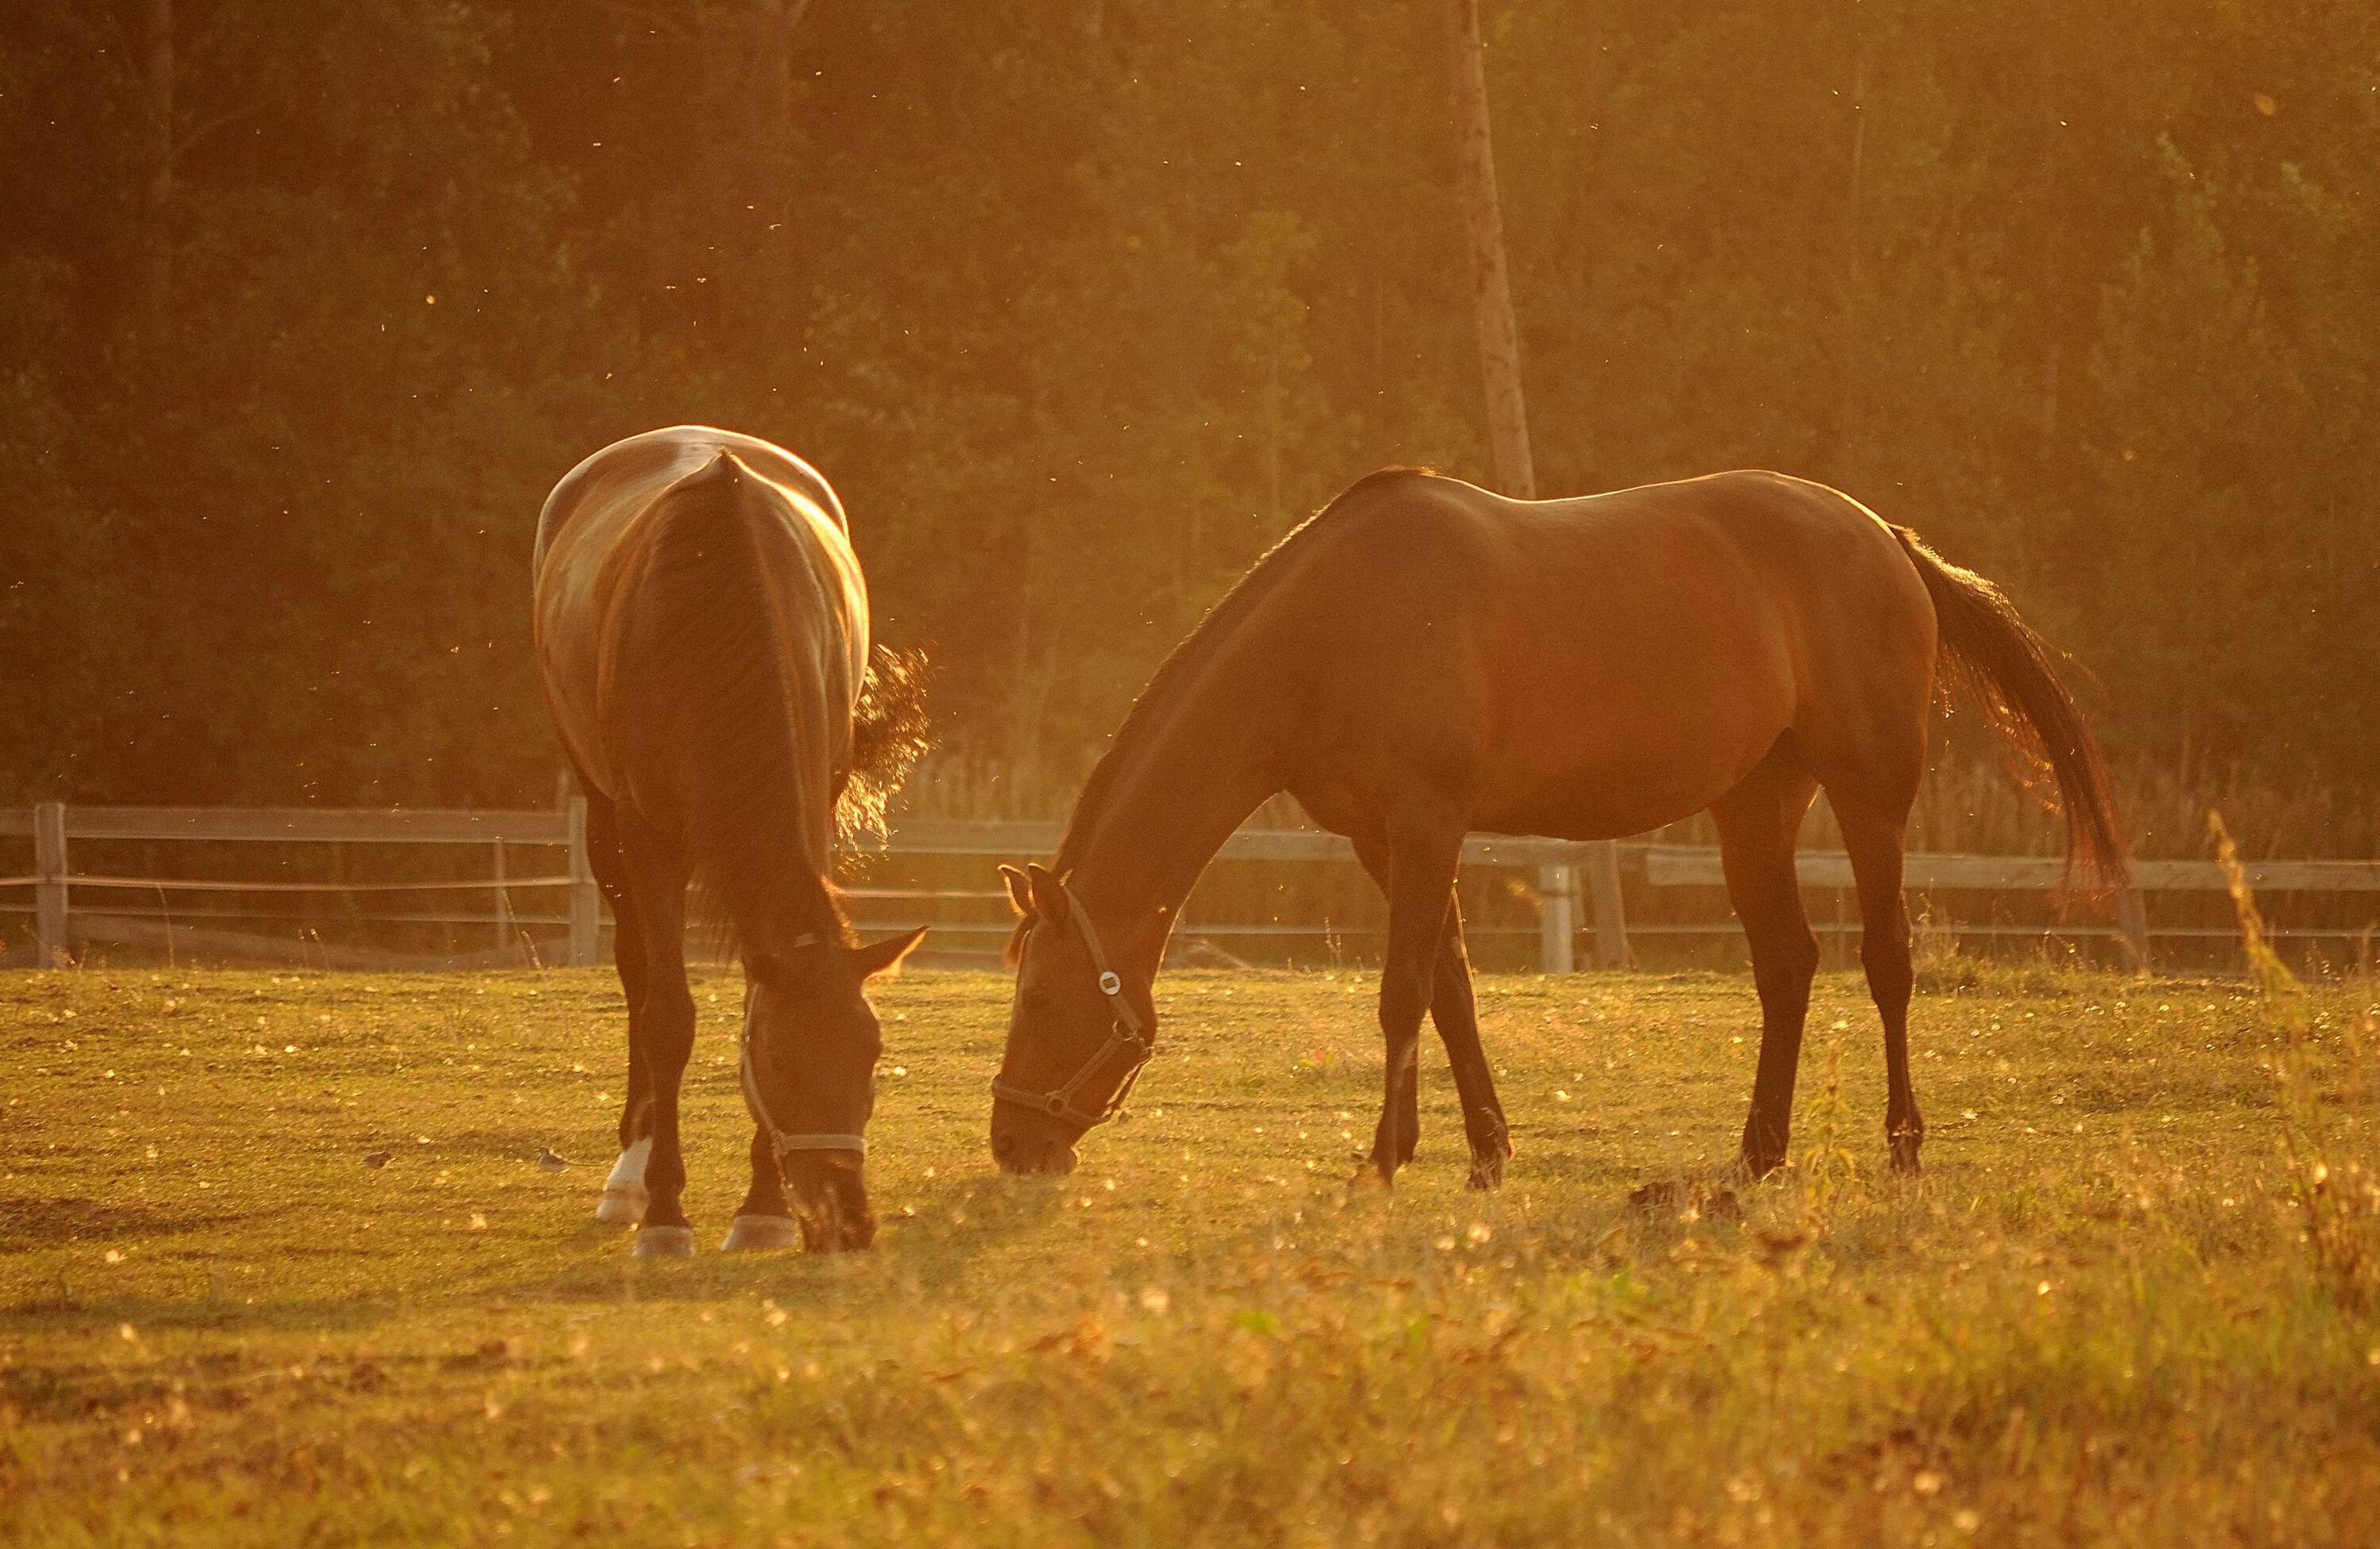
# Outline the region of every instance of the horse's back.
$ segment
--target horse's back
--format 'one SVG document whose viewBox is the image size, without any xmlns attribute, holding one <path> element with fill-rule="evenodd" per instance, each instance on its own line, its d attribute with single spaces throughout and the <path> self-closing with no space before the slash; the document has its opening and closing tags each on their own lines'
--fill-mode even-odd
<svg viewBox="0 0 2380 1549">
<path fill-rule="evenodd" d="M 1290 612 L 1331 621 L 1340 669 L 1318 692 L 1317 739 L 1355 736 L 1387 720 L 1384 745 L 1408 743 L 1425 724 L 1470 746 L 1486 783 L 1481 827 L 1561 833 L 1565 815 L 1587 809 L 1609 817 L 1606 833 L 1633 832 L 1697 811 L 1739 779 L 1788 731 L 1835 739 L 1877 735 L 1861 718 L 1920 726 L 1931 679 L 1934 618 L 1923 586 L 1888 526 L 1854 501 L 1823 486 L 1765 472 L 1730 473 L 1568 500 L 1523 502 L 1419 471 L 1363 480 L 1316 525 Z"/>
</svg>

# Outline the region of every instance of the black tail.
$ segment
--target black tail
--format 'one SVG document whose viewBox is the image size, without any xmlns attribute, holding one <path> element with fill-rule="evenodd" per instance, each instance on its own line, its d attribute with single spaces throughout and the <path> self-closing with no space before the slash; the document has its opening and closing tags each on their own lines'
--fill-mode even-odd
<svg viewBox="0 0 2380 1549">
<path fill-rule="evenodd" d="M 888 809 L 915 763 L 931 746 L 931 727 L 925 699 L 929 668 L 923 650 L 892 648 L 875 646 L 855 711 L 853 730 L 853 775 L 838 802 L 838 825 L 843 835 L 884 831 Z"/>
<path fill-rule="evenodd" d="M 817 890 L 839 921 L 821 877 L 831 857 L 813 853 L 813 811 L 834 798 L 831 790 L 808 790 L 801 749 L 803 696 L 787 676 L 788 660 L 765 586 L 752 515 L 746 510 L 755 478 L 733 454 L 722 451 L 704 469 L 679 481 L 660 499 L 639 574 L 625 588 L 614 641 L 609 715 L 618 723 L 634 715 L 650 729 L 636 740 L 658 767 L 628 775 L 631 783 L 671 793 L 701 913 L 722 945 L 751 942 L 787 908 L 788 889 Z"/>
<path fill-rule="evenodd" d="M 2089 891 L 2118 889 L 2130 884 L 2128 861 L 2104 760 L 2076 704 L 2058 679 L 2052 649 L 2022 619 L 1996 585 L 1934 554 L 1913 532 L 1892 528 L 1924 582 L 1936 608 L 1942 659 L 1952 683 L 1977 706 L 2007 744 L 2034 769 L 2053 775 L 2066 826 L 2070 875 L 2079 870 Z"/>
</svg>

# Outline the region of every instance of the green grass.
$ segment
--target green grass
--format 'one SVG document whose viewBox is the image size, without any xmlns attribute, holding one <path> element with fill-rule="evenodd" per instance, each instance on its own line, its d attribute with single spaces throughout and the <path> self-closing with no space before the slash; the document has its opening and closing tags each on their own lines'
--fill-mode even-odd
<svg viewBox="0 0 2380 1549">
<path fill-rule="evenodd" d="M 1483 984 L 1483 1016 L 1520 1150 L 1500 1197 L 1464 1194 L 1461 1133 L 1441 1068 L 1426 1065 L 1423 1154 L 1391 1197 L 1342 1187 L 1376 1108 L 1379 1062 L 1369 976 L 1176 973 L 1160 985 L 1161 1044 L 1131 1120 L 1092 1136 L 1071 1180 L 992 1177 L 983 1127 L 1008 987 L 992 975 L 916 974 L 880 986 L 888 1043 L 870 1173 L 884 1228 L 873 1253 L 639 1262 L 591 1217 L 621 1091 L 623 1019 L 607 973 L 429 977 L 91 970 L 0 977 L 0 1540 L 35 1543 L 2370 1543 L 2380 1531 L 2380 1324 L 2315 1272 L 2281 1170 L 2269 1020 L 2240 984 L 1982 973 L 1919 999 L 1912 1047 L 1931 1131 L 1922 1185 L 1886 1179 L 1874 1016 L 1855 976 L 1819 981 L 1796 1143 L 1817 1164 L 1743 1194 L 1742 1210 L 1631 1211 L 1630 1188 L 1727 1156 L 1742 1119 L 1757 1029 L 1749 982 L 1723 976 L 1497 977 Z M 700 980 L 704 1028 L 688 1086 L 689 1206 L 707 1251 L 739 1199 L 747 1130 L 732 1071 L 735 980 Z M 2334 1053 L 2372 991 L 2314 990 L 2312 1089 L 2338 1116 L 2349 1088 Z M 577 1164 L 558 1176 L 531 1165 L 543 1144 Z"/>
</svg>

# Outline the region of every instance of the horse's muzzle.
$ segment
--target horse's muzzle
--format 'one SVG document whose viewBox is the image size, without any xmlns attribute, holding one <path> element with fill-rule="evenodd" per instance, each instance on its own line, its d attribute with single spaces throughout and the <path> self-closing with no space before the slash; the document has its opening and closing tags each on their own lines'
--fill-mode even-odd
<svg viewBox="0 0 2380 1549">
<path fill-rule="evenodd" d="M 871 1245 L 877 1226 L 860 1168 L 829 1153 L 806 1153 L 788 1159 L 784 1171 L 790 1204 L 808 1252 L 834 1252 L 866 1248 Z"/>
<path fill-rule="evenodd" d="M 1002 1171 L 1016 1174 L 1064 1175 L 1074 1171 L 1078 1162 L 1072 1140 L 1063 1128 L 1043 1116 L 1007 1112 L 1007 1105 L 996 1105 L 991 1126 L 991 1145 L 995 1161 Z"/>
</svg>

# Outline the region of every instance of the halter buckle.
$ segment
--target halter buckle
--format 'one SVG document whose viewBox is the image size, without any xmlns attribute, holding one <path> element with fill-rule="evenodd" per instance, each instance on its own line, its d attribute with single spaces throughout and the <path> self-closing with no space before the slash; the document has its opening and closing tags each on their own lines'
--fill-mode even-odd
<svg viewBox="0 0 2380 1549">
<path fill-rule="evenodd" d="M 1100 992 L 1111 998 L 1121 994 L 1122 985 L 1119 975 L 1113 970 L 1104 970 L 1099 973 L 1097 983 Z"/>
</svg>

